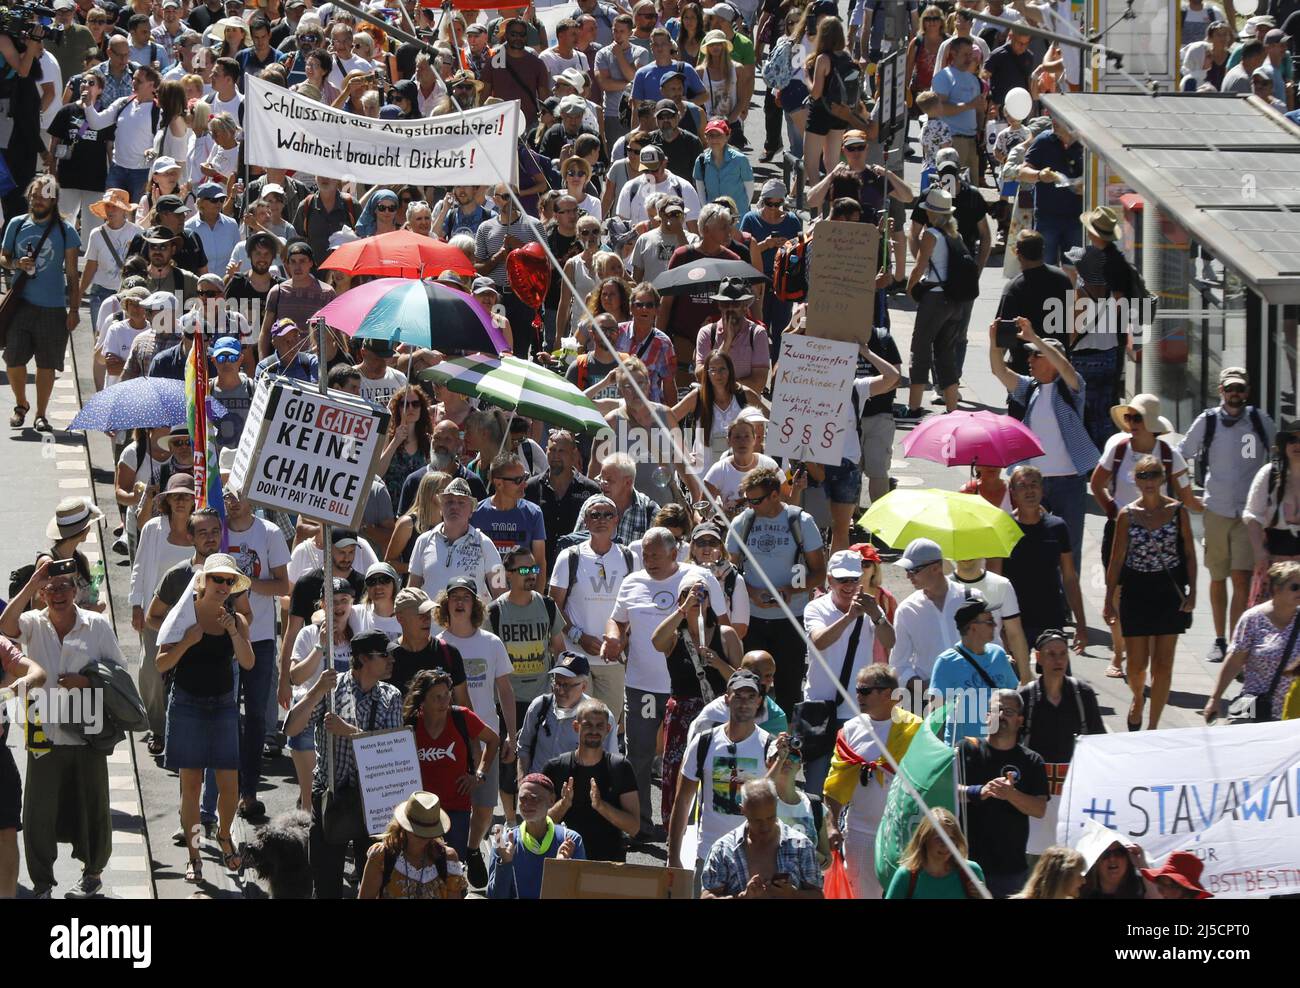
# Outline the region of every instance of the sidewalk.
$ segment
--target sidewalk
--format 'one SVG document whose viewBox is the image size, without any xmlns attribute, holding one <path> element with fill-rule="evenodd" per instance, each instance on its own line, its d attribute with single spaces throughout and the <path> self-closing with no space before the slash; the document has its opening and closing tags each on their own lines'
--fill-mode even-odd
<svg viewBox="0 0 1300 988">
<path fill-rule="evenodd" d="M 48 545 L 44 530 L 60 499 L 70 496 L 94 497 L 106 516 L 82 548 L 92 566 L 101 558 L 103 541 L 116 523 L 117 513 L 110 488 L 107 502 L 92 489 L 91 458 L 85 434 L 63 432 L 82 405 L 76 372 L 84 371 L 83 389 L 89 384 L 89 317 L 83 309 L 83 320 L 74 337 L 80 366 L 70 359 L 55 385 L 48 416 L 57 431 L 45 436 L 28 427 L 9 431 L 6 453 L 7 473 L 18 482 L 3 507 L 5 526 L 11 537 L 0 544 L 0 573 L 5 574 L 4 597 L 8 596 L 8 573 L 31 563 L 36 552 Z M 108 760 L 110 797 L 113 827 L 113 852 L 103 876 L 104 895 L 111 898 L 153 898 L 153 890 L 134 755 L 129 741 L 118 746 Z M 80 863 L 72 859 L 70 845 L 60 845 L 56 869 L 56 898 L 71 888 L 81 875 Z M 21 729 L 15 725 L 7 740 L 25 782 L 27 760 Z M 120 586 L 123 599 L 130 569 L 108 563 L 106 580 L 110 594 Z M 93 438 L 95 464 L 113 463 L 107 442 L 101 434 Z M 7 420 L 15 405 L 7 380 L 0 390 L 0 416 Z M 20 864 L 20 897 L 30 896 L 30 881 L 24 859 Z M 28 401 L 34 401 L 34 380 L 29 380 Z"/>
</svg>

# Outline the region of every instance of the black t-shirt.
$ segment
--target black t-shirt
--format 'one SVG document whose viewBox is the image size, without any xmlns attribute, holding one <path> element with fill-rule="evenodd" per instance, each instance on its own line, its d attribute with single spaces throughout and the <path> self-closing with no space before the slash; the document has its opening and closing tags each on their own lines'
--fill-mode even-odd
<svg viewBox="0 0 1300 988">
<path fill-rule="evenodd" d="M 873 327 L 873 333 L 868 345 L 869 350 L 877 356 L 895 366 L 902 365 L 901 356 L 896 342 L 888 327 Z M 862 416 L 892 413 L 896 388 L 866 399 L 861 405 Z M 878 373 L 874 366 L 859 354 L 855 376 L 860 377 L 874 375 Z"/>
<path fill-rule="evenodd" d="M 1123 298 L 1131 297 L 1133 290 L 1131 274 L 1129 264 L 1117 246 L 1112 243 L 1105 246 L 1103 272 L 1108 293 L 1120 293 Z"/>
<path fill-rule="evenodd" d="M 1023 871 L 1026 866 L 1025 856 L 1029 832 L 1029 817 L 1005 799 L 972 799 L 967 802 L 967 834 L 970 858 L 979 864 L 986 874 L 1009 875 Z M 1032 796 L 1048 796 L 1047 778 L 1042 757 L 1019 744 L 1008 750 L 993 749 L 986 740 L 964 740 L 961 751 L 964 784 L 968 786 L 981 785 L 995 778 L 1011 775 L 1018 790 Z"/>
<path fill-rule="evenodd" d="M 988 213 L 988 208 L 983 196 L 966 182 L 962 182 L 953 202 L 959 235 L 972 255 L 977 257 L 977 248 L 979 241 L 979 223 Z M 930 224 L 923 206 L 924 199 L 917 198 L 912 213 L 912 221 L 924 227 Z"/>
<path fill-rule="evenodd" d="M 196 273 L 207 266 L 208 260 L 204 247 L 193 230 L 183 230 L 180 234 L 181 244 L 174 257 L 176 268 L 187 272 Z M 145 254 L 144 234 L 137 234 L 132 240 L 127 250 L 130 255 Z"/>
<path fill-rule="evenodd" d="M 1067 678 L 1062 688 L 1062 696 L 1059 704 L 1051 704 L 1041 686 L 1041 679 L 1022 686 L 1018 689 L 1026 715 L 1025 744 L 1049 763 L 1065 763 L 1072 760 L 1076 737 L 1081 734 L 1098 734 L 1105 733 L 1095 692 L 1092 687 L 1078 680 Z M 1082 704 L 1083 719 L 1078 715 Z"/>
<path fill-rule="evenodd" d="M 467 681 L 462 657 L 457 648 L 446 643 L 435 637 L 422 649 L 415 651 L 399 646 L 392 651 L 394 661 L 393 672 L 388 682 L 404 693 L 415 675 L 422 670 L 444 669 L 450 675 L 455 687 Z"/>
<path fill-rule="evenodd" d="M 1062 554 L 1072 552 L 1068 527 L 1061 518 L 1045 512 L 1040 522 L 1032 525 L 1020 524 L 1023 534 L 1004 564 L 1003 573 L 1011 582 L 1020 604 L 1022 623 L 1030 640 L 1043 629 L 1063 626 L 1068 614 L 1061 577 L 1060 562 Z"/>
<path fill-rule="evenodd" d="M 81 104 L 73 102 L 60 108 L 46 131 L 60 142 L 60 154 L 65 145 L 68 149 L 67 156 L 57 158 L 56 177 L 61 187 L 72 189 L 97 191 L 105 188 L 108 165 L 108 145 L 114 139 L 115 127 L 111 126 L 98 131 L 86 125 L 84 109 Z"/>
<path fill-rule="evenodd" d="M 322 597 L 324 581 L 324 569 L 318 568 L 301 577 L 294 584 L 291 595 L 290 615 L 301 618 L 306 622 L 310 622 L 319 602 Z M 352 588 L 354 600 L 360 600 L 364 591 L 364 574 L 354 569 L 347 578 Z"/>
<path fill-rule="evenodd" d="M 701 685 L 692 660 L 685 644 L 686 630 L 683 620 L 677 641 L 666 659 L 670 680 L 671 695 L 679 698 L 702 699 Z M 701 665 L 714 696 L 720 696 L 726 693 L 726 683 L 720 674 L 700 656 Z M 719 655 L 723 655 L 720 631 L 715 628 L 708 645 Z"/>
<path fill-rule="evenodd" d="M 175 686 L 189 694 L 205 697 L 217 697 L 230 694 L 234 686 L 233 660 L 234 656 L 233 640 L 227 633 L 211 634 L 204 632 L 201 640 L 187 650 L 175 667 Z"/>
<path fill-rule="evenodd" d="M 577 244 L 576 230 L 573 236 L 563 234 L 556 225 L 551 224 L 546 232 L 546 242 L 562 266 Z M 544 304 L 548 310 L 554 311 L 558 306 L 562 282 L 561 278 L 551 278 Z"/>
<path fill-rule="evenodd" d="M 567 752 L 549 760 L 541 771 L 552 781 L 557 793 L 571 777 L 574 783 L 572 804 L 563 821 L 564 825 L 582 835 L 587 859 L 620 862 L 625 862 L 626 854 L 622 832 L 592 809 L 590 801 L 590 781 L 595 779 L 603 801 L 619 807 L 623 793 L 637 792 L 637 782 L 629 760 L 620 755 L 603 752 L 601 761 L 591 767 L 576 763 L 576 752 Z"/>
<path fill-rule="evenodd" d="M 992 51 L 984 64 L 990 76 L 990 88 L 988 101 L 992 104 L 1002 105 L 1008 92 L 1015 88 L 1030 89 L 1030 77 L 1036 65 L 1035 59 L 1031 51 L 1027 50 L 1018 56 L 1012 51 L 1009 43 Z"/>
<path fill-rule="evenodd" d="M 1006 319 L 1026 317 L 1037 334 L 1059 336 L 1046 333 L 1045 322 L 1048 310 L 1059 312 L 1064 325 L 1068 325 L 1070 310 L 1066 305 L 1073 285 L 1071 280 L 1059 267 L 1043 264 L 1032 268 L 1025 269 L 1005 287 L 996 317 Z M 1028 374 L 1028 351 L 1018 340 L 1009 350 L 1011 368 L 1021 374 Z"/>
<path fill-rule="evenodd" d="M 228 282 L 225 291 L 226 299 L 245 300 L 257 300 L 264 309 L 268 292 L 259 292 L 252 284 L 247 274 L 238 274 Z M 282 280 L 271 275 L 271 285 L 279 284 Z M 255 331 L 260 327 L 254 326 Z"/>
<path fill-rule="evenodd" d="M 201 34 L 222 17 L 223 11 L 220 7 L 215 11 L 204 4 L 200 4 L 191 11 L 187 19 L 187 24 L 195 31 Z"/>
</svg>

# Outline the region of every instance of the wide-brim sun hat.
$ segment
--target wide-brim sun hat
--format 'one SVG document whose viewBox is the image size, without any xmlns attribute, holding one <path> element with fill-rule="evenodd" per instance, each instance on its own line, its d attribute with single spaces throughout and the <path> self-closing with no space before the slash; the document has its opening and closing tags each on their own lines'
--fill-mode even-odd
<svg viewBox="0 0 1300 988">
<path fill-rule="evenodd" d="M 1135 412 L 1141 415 L 1148 430 L 1157 435 L 1169 433 L 1174 430 L 1169 420 L 1160 414 L 1161 407 L 1159 398 L 1151 394 L 1139 394 L 1127 402 L 1118 404 L 1112 407 L 1110 412 L 1112 420 L 1119 430 L 1126 433 L 1131 432 L 1131 427 L 1124 421 L 1124 415 L 1129 412 Z"/>
<path fill-rule="evenodd" d="M 205 582 L 210 575 L 231 576 L 236 581 L 231 589 L 232 594 L 240 593 L 248 590 L 252 584 L 250 578 L 240 570 L 232 556 L 224 553 L 216 553 L 206 558 L 199 572 Z"/>
<path fill-rule="evenodd" d="M 97 521 L 104 517 L 103 513 L 94 503 L 83 497 L 71 497 L 61 501 L 58 505 L 54 516 L 47 525 L 46 532 L 47 538 L 61 541 L 81 534 Z"/>
<path fill-rule="evenodd" d="M 393 816 L 395 821 L 405 830 L 415 836 L 428 839 L 442 837 L 448 833 L 451 827 L 450 817 L 441 807 L 441 801 L 436 794 L 421 791 L 414 793 L 403 803 L 395 808 Z"/>
</svg>

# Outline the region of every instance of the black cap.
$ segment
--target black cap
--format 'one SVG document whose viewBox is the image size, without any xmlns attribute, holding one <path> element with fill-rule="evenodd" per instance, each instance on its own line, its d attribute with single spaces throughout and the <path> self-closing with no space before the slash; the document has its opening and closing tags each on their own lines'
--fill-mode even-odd
<svg viewBox="0 0 1300 988">
<path fill-rule="evenodd" d="M 350 643 L 353 655 L 362 655 L 387 652 L 390 642 L 389 636 L 382 631 L 375 629 L 353 636 Z"/>
<path fill-rule="evenodd" d="M 572 678 L 582 676 L 590 676 L 590 665 L 588 659 L 583 655 L 570 651 L 565 651 L 552 669 L 555 675 Z"/>
<path fill-rule="evenodd" d="M 450 580 L 445 587 L 448 594 L 455 589 L 464 589 L 468 590 L 476 595 L 478 594 L 478 586 L 476 582 L 473 578 L 465 576 L 459 576 Z"/>
<path fill-rule="evenodd" d="M 183 200 L 179 196 L 172 194 L 168 194 L 159 198 L 154 206 L 157 213 L 173 213 L 186 208 Z"/>
<path fill-rule="evenodd" d="M 332 531 L 332 544 L 334 548 L 353 546 L 358 544 L 358 537 L 356 532 L 335 527 Z"/>
<path fill-rule="evenodd" d="M 974 598 L 959 607 L 955 614 L 955 623 L 960 633 L 964 632 L 971 622 L 983 614 L 993 612 L 987 601 L 982 598 Z"/>
<path fill-rule="evenodd" d="M 274 253 L 278 253 L 280 242 L 276 236 L 266 231 L 257 231 L 248 236 L 245 242 L 246 254 L 250 255 L 256 247 L 267 247 Z"/>
<path fill-rule="evenodd" d="M 333 594 L 345 594 L 351 597 L 355 597 L 356 593 L 354 588 L 350 582 L 344 578 L 334 577 L 332 580 L 332 590 Z"/>
<path fill-rule="evenodd" d="M 381 357 L 389 357 L 393 355 L 394 351 L 392 344 L 389 340 L 372 338 L 363 338 L 360 342 L 362 347 Z"/>
<path fill-rule="evenodd" d="M 297 240 L 290 244 L 287 249 L 286 256 L 290 257 L 296 254 L 304 254 L 314 261 L 314 251 L 310 243 L 304 240 Z"/>
</svg>

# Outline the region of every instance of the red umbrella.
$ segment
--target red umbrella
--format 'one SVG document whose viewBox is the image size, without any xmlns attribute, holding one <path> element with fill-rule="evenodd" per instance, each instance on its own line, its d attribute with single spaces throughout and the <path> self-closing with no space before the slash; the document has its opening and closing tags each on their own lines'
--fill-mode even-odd
<svg viewBox="0 0 1300 988">
<path fill-rule="evenodd" d="M 462 251 L 443 242 L 404 229 L 365 238 L 342 245 L 332 252 L 321 266 L 322 270 L 336 270 L 352 275 L 368 275 L 410 278 L 434 277 L 449 269 L 461 275 L 472 276 L 475 272 L 473 265 Z"/>
</svg>

